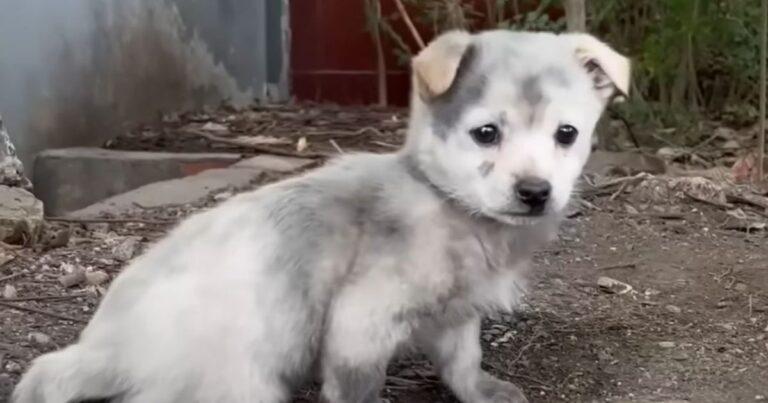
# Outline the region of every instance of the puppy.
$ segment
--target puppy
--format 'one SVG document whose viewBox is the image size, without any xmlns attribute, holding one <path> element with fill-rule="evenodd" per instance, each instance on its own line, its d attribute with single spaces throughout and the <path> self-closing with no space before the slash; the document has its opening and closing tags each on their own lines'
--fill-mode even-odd
<svg viewBox="0 0 768 403">
<path fill-rule="evenodd" d="M 106 398 L 125 403 L 243 402 L 276 403 L 289 401 L 292 391 L 316 365 L 322 380 L 322 400 L 335 403 L 378 403 L 388 361 L 400 346 L 416 345 L 430 357 L 442 378 L 463 403 L 527 402 L 520 389 L 481 370 L 480 321 L 485 312 L 512 309 L 523 291 L 527 258 L 552 237 L 590 150 L 592 131 L 604 108 L 614 95 L 628 93 L 630 62 L 588 34 L 519 33 L 494 31 L 472 34 L 456 31 L 442 34 L 414 58 L 411 115 L 407 144 L 397 153 L 385 155 L 360 154 L 343 157 L 319 170 L 235 197 L 219 207 L 190 218 L 123 271 L 115 281 L 77 343 L 36 359 L 15 390 L 14 403 L 65 403 L 90 398 Z"/>
</svg>

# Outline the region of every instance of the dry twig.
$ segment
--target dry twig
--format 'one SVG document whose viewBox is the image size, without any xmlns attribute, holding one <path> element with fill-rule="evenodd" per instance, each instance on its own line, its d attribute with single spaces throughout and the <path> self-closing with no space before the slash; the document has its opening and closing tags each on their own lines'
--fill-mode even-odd
<svg viewBox="0 0 768 403">
<path fill-rule="evenodd" d="M 394 0 L 399 12 L 405 23 L 419 47 L 422 49 L 426 47 L 425 43 L 412 21 L 410 17 L 401 0 Z"/>
<path fill-rule="evenodd" d="M 30 312 L 39 314 L 62 320 L 70 321 L 80 323 L 86 323 L 88 321 L 77 318 L 71 317 L 53 312 L 36 308 L 0 301 L 0 306 L 21 311 Z"/>
</svg>

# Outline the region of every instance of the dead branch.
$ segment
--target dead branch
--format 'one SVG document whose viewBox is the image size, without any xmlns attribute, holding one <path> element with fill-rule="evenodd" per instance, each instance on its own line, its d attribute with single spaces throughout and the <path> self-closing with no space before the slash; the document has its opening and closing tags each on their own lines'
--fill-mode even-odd
<svg viewBox="0 0 768 403">
<path fill-rule="evenodd" d="M 51 300 L 58 301 L 78 298 L 87 296 L 89 294 L 84 292 L 75 294 L 58 296 L 50 296 L 52 295 L 29 297 L 21 297 L 15 298 L 5 299 L 2 301 L 9 302 L 19 302 L 40 301 L 44 301 Z"/>
<path fill-rule="evenodd" d="M 187 133 L 202 137 L 210 141 L 251 149 L 257 152 L 281 156 L 285 156 L 299 158 L 329 158 L 328 155 L 321 153 L 299 152 L 290 151 L 266 146 L 253 144 L 235 139 L 223 138 L 200 130 L 192 129 L 185 129 Z"/>
<path fill-rule="evenodd" d="M 36 313 L 58 319 L 79 323 L 88 323 L 88 321 L 77 318 L 71 317 L 53 312 L 36 308 L 19 305 L 2 301 L 0 301 L 0 306 L 20 311 Z"/>
<path fill-rule="evenodd" d="M 45 220 L 57 222 L 76 223 L 84 224 L 93 223 L 137 223 L 153 225 L 169 225 L 174 224 L 178 221 L 172 220 L 162 220 L 154 219 L 156 220 L 137 218 L 88 218 L 66 217 L 46 217 Z"/>
<path fill-rule="evenodd" d="M 694 195 L 688 192 L 684 192 L 685 196 L 695 201 L 706 204 L 723 209 L 731 209 L 735 206 L 727 203 L 721 203 L 717 201 L 705 199 Z"/>
<path fill-rule="evenodd" d="M 394 0 L 400 14 L 413 37 L 420 49 L 424 49 L 426 47 L 425 43 L 412 21 L 410 17 L 401 0 Z"/>
<path fill-rule="evenodd" d="M 2 277 L 0 277 L 0 283 L 11 280 L 18 277 L 22 276 L 25 273 L 18 272 L 20 273 L 16 273 Z"/>
<path fill-rule="evenodd" d="M 595 270 L 601 271 L 604 271 L 617 269 L 624 268 L 636 268 L 640 261 L 636 261 L 632 262 L 629 262 L 614 264 L 607 265 L 599 267 Z"/>
</svg>

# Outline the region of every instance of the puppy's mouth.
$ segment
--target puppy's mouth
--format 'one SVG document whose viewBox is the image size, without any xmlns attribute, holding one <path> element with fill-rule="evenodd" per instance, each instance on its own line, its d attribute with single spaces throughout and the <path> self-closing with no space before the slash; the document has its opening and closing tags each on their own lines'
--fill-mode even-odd
<svg viewBox="0 0 768 403">
<path fill-rule="evenodd" d="M 509 225 L 518 226 L 530 226 L 538 224 L 545 220 L 550 215 L 550 211 L 545 210 L 540 212 L 531 212 L 509 211 L 491 212 L 488 216 L 498 221 Z"/>
</svg>

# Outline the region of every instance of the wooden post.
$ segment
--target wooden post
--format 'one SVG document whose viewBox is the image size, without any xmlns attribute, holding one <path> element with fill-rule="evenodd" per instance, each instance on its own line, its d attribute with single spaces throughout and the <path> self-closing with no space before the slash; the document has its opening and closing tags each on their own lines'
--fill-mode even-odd
<svg viewBox="0 0 768 403">
<path fill-rule="evenodd" d="M 564 4 L 565 6 L 566 22 L 567 30 L 570 32 L 586 32 L 586 0 L 565 0 Z"/>
<path fill-rule="evenodd" d="M 760 114 L 759 118 L 760 126 L 758 137 L 757 154 L 757 181 L 762 181 L 765 176 L 765 147 L 766 137 L 765 135 L 766 129 L 766 59 L 768 55 L 768 0 L 762 0 L 762 21 L 760 33 L 761 37 L 760 44 L 760 79 L 759 102 Z"/>
</svg>

